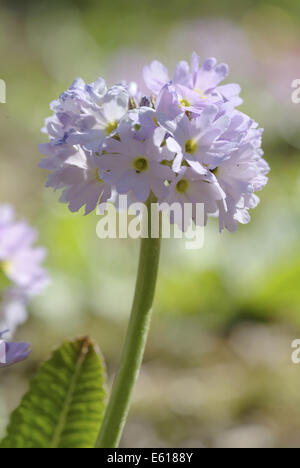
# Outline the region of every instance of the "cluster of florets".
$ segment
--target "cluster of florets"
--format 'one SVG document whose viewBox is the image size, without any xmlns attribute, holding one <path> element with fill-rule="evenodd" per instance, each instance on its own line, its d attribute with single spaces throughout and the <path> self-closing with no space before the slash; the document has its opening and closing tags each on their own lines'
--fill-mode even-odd
<svg viewBox="0 0 300 468">
<path fill-rule="evenodd" d="M 248 223 L 250 219 L 248 210 L 258 205 L 259 199 L 254 193 L 262 189 L 267 182 L 268 165 L 262 157 L 261 143 L 262 131 L 254 121 L 235 108 L 242 103 L 239 84 L 219 84 L 227 77 L 228 67 L 224 64 L 217 64 L 215 59 L 209 58 L 201 65 L 198 57 L 194 52 L 190 66 L 185 60 L 178 63 L 172 79 L 167 70 L 161 63 L 155 61 L 144 69 L 144 80 L 152 94 L 148 97 L 141 95 L 134 83 L 127 85 L 123 83 L 108 89 L 102 77 L 90 85 L 79 79 L 75 80 L 71 87 L 52 103 L 53 116 L 47 119 L 43 130 L 49 135 L 49 142 L 40 146 L 40 151 L 47 156 L 40 162 L 40 167 L 51 171 L 46 185 L 56 189 L 62 189 L 61 201 L 68 204 L 71 211 L 76 211 L 85 206 L 85 213 L 90 213 L 100 204 L 114 199 L 115 194 L 127 194 L 131 200 L 145 202 L 153 193 L 158 202 L 181 203 L 204 204 L 204 223 L 209 215 L 218 216 L 220 229 L 235 230 L 238 223 Z"/>
<path fill-rule="evenodd" d="M 26 307 L 30 298 L 42 291 L 48 281 L 47 275 L 42 266 L 46 253 L 44 248 L 33 246 L 37 237 L 37 232 L 24 221 L 15 221 L 14 210 L 10 205 L 0 205 L 0 331 L 7 329 L 13 334 L 17 326 L 25 321 L 27 317 Z"/>
</svg>

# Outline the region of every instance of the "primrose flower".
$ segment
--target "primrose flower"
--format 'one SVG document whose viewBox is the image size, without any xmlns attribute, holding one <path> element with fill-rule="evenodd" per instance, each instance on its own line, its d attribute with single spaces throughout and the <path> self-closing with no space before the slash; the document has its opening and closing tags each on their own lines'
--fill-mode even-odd
<svg viewBox="0 0 300 468">
<path fill-rule="evenodd" d="M 141 141 L 151 138 L 154 134 L 155 130 L 159 127 L 155 110 L 149 107 L 142 106 L 129 112 L 127 122 L 127 128 L 134 132 L 134 137 Z M 123 123 L 125 123 L 126 119 L 123 119 Z M 144 102 L 144 98 L 142 101 Z"/>
<path fill-rule="evenodd" d="M 40 163 L 40 167 L 50 171 L 46 186 L 63 191 L 60 201 L 68 204 L 71 211 L 76 211 L 85 205 L 85 214 L 90 213 L 100 204 L 109 200 L 116 202 L 117 209 L 121 209 L 118 202 L 118 195 L 127 194 L 130 203 L 134 201 L 145 202 L 153 191 L 158 203 L 171 204 L 177 201 L 183 206 L 187 203 L 204 205 L 204 225 L 209 216 L 219 217 L 220 232 L 225 228 L 233 232 L 239 223 L 248 223 L 250 219 L 249 210 L 257 206 L 259 199 L 255 193 L 266 185 L 269 167 L 262 157 L 262 131 L 254 120 L 236 108 L 241 102 L 239 84 L 221 84 L 228 74 L 228 67 L 212 58 L 206 59 L 201 65 L 197 54 L 193 52 L 191 65 L 184 61 L 179 62 L 172 79 L 163 65 L 156 61 L 144 69 L 145 82 L 155 96 L 142 96 L 135 84 L 123 82 L 107 90 L 104 80 L 100 78 L 89 86 L 79 79 L 51 106 L 55 114 L 47 122 L 46 127 L 50 140 L 39 147 L 46 156 Z M 194 210 L 190 217 L 197 223 Z"/>
<path fill-rule="evenodd" d="M 66 141 L 71 144 L 79 144 L 87 149 L 94 150 L 99 147 L 99 142 L 102 142 L 107 136 L 115 134 L 119 122 L 128 110 L 129 100 L 129 94 L 126 88 L 122 86 L 115 86 L 110 88 L 102 99 L 100 107 L 90 112 L 85 119 L 87 125 L 86 129 L 82 128 L 77 132 L 72 132 Z"/>
<path fill-rule="evenodd" d="M 143 202 L 147 200 L 151 191 L 160 199 L 164 197 L 168 190 L 165 182 L 173 180 L 174 174 L 168 165 L 161 164 L 164 161 L 172 160 L 174 155 L 167 147 L 158 145 L 154 127 L 152 134 L 146 139 L 141 140 L 135 137 L 130 125 L 127 122 L 120 126 L 118 131 L 119 139 L 110 138 L 106 141 L 104 153 L 99 161 L 102 170 L 103 178 L 115 186 L 118 194 L 125 194 L 132 191 L 137 200 Z M 162 142 L 158 134 L 158 143 Z"/>
<path fill-rule="evenodd" d="M 181 166 L 182 161 L 184 160 L 199 173 L 203 173 L 204 167 L 214 161 L 215 165 L 223 159 L 227 158 L 228 153 L 236 147 L 235 143 L 221 138 L 224 133 L 228 130 L 230 123 L 230 118 L 227 114 L 218 117 L 218 108 L 215 106 L 208 106 L 203 110 L 201 114 L 194 119 L 190 120 L 185 113 L 180 113 L 174 121 L 163 121 L 161 125 L 170 133 L 171 137 L 167 138 L 166 143 L 167 147 L 172 150 L 177 154 L 174 160 L 173 167 L 174 171 L 178 172 Z"/>
<path fill-rule="evenodd" d="M 59 201 L 69 204 L 69 208 L 72 212 L 77 211 L 83 206 L 85 206 L 85 214 L 92 212 L 100 203 L 104 203 L 112 197 L 112 188 L 110 184 L 106 184 L 102 178 L 102 173 L 99 164 L 101 159 L 94 154 L 90 155 L 86 150 L 79 148 L 77 153 L 66 160 L 64 165 L 50 175 L 48 179 L 48 185 L 56 189 L 63 188 L 64 190 Z"/>
<path fill-rule="evenodd" d="M 179 203 L 182 208 L 182 217 L 180 213 L 178 220 L 175 213 L 173 223 L 176 223 L 180 227 L 184 225 L 187 229 L 192 219 L 196 225 L 202 224 L 206 225 L 208 214 L 214 214 L 218 209 L 219 205 L 224 206 L 226 196 L 215 176 L 209 170 L 204 170 L 201 174 L 190 167 L 182 167 L 176 178 L 174 178 L 170 185 L 168 193 L 164 200 L 170 206 L 174 203 Z M 184 205 L 188 203 L 194 206 L 201 200 L 204 206 L 204 219 L 197 220 L 195 209 L 187 213 L 184 213 L 185 206 Z"/>
<path fill-rule="evenodd" d="M 8 205 L 1 205 L 0 208 L 0 328 L 9 328 L 12 333 L 19 324 L 24 322 L 27 317 L 26 306 L 30 298 L 35 295 L 40 293 L 48 282 L 47 274 L 41 265 L 45 258 L 46 252 L 44 248 L 38 247 L 32 247 L 37 238 L 37 232 L 33 229 L 24 221 L 15 221 L 13 208 Z"/>
<path fill-rule="evenodd" d="M 6 331 L 4 332 L 0 332 L 0 368 L 8 366 L 24 360 L 28 357 L 30 353 L 29 348 L 29 343 L 21 343 L 9 342 L 2 340 L 2 337 Z"/>
<path fill-rule="evenodd" d="M 233 152 L 227 160 L 225 160 L 217 167 L 213 171 L 220 185 L 226 194 L 226 210 L 223 206 L 219 206 L 219 216 L 220 230 L 226 228 L 230 231 L 235 231 L 237 227 L 238 223 L 247 224 L 250 220 L 250 216 L 248 210 L 256 207 L 259 202 L 259 198 L 253 193 L 263 189 L 268 180 L 267 175 L 270 169 L 266 162 L 250 143 L 244 143 L 240 148 Z"/>
<path fill-rule="evenodd" d="M 65 143 L 68 136 L 75 131 L 79 131 L 93 126 L 94 122 L 93 117 L 89 114 L 99 108 L 99 104 L 107 91 L 106 85 L 103 79 L 99 78 L 96 82 L 88 85 L 82 79 L 77 78 L 68 89 L 56 100 L 51 103 L 50 107 L 54 115 L 46 119 L 42 132 L 48 134 L 50 139 L 53 144 L 61 144 Z"/>
<path fill-rule="evenodd" d="M 192 55 L 191 66 L 185 61 L 180 61 L 177 65 L 172 79 L 170 79 L 168 71 L 160 62 L 154 61 L 148 66 L 144 67 L 144 80 L 148 88 L 157 96 L 165 85 L 172 84 L 178 97 L 178 103 L 182 109 L 198 113 L 206 106 L 214 104 L 225 105 L 228 109 L 232 109 L 242 103 L 242 99 L 239 97 L 240 89 L 240 85 L 234 84 L 219 85 L 228 76 L 228 66 L 225 64 L 217 64 L 216 58 L 208 58 L 200 66 L 200 60 L 195 51 Z"/>
<path fill-rule="evenodd" d="M 125 86 L 117 85 L 107 90 L 105 82 L 101 77 L 92 84 L 87 84 L 81 79 L 76 79 L 68 90 L 61 95 L 58 100 L 52 102 L 50 106 L 54 113 L 54 115 L 46 120 L 45 127 L 41 130 L 49 135 L 50 143 L 53 148 L 53 153 L 57 150 L 57 146 L 71 145 L 70 146 L 79 144 L 88 149 L 95 149 L 106 136 L 114 133 L 120 119 L 124 116 L 128 109 L 129 97 L 129 92 Z"/>
</svg>

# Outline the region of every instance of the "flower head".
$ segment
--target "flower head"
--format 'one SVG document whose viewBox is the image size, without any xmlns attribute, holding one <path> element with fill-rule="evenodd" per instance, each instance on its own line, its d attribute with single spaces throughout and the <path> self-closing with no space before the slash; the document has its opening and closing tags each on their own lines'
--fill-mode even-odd
<svg viewBox="0 0 300 468">
<path fill-rule="evenodd" d="M 130 200 L 145 202 L 152 191 L 159 202 L 200 203 L 204 204 L 204 224 L 209 215 L 218 216 L 220 229 L 234 231 L 239 223 L 246 223 L 250 221 L 249 210 L 257 205 L 259 200 L 255 193 L 266 185 L 269 167 L 262 157 L 262 129 L 248 116 L 236 108 L 241 102 L 239 84 L 221 84 L 228 74 L 228 66 L 208 57 L 201 65 L 198 55 L 193 53 L 190 66 L 186 61 L 179 62 L 172 79 L 163 65 L 156 61 L 144 69 L 144 80 L 154 96 L 142 96 L 135 86 L 123 84 L 114 86 L 107 90 L 104 81 L 100 78 L 89 86 L 79 79 L 51 106 L 56 115 L 46 123 L 50 141 L 40 146 L 41 150 L 46 156 L 39 165 L 50 171 L 47 184 L 55 189 L 63 189 L 61 201 L 69 204 L 70 211 L 77 211 L 84 205 L 86 213 L 91 213 L 100 203 L 111 199 L 112 193 L 129 195 Z"/>
</svg>

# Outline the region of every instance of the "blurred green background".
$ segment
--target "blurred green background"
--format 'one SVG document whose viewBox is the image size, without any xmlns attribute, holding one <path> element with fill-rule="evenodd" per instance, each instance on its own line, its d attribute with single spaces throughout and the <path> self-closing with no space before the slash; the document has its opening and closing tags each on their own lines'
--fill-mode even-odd
<svg viewBox="0 0 300 468">
<path fill-rule="evenodd" d="M 178 60 L 189 57 L 194 49 L 202 58 L 213 56 L 230 64 L 230 81 L 242 84 L 243 110 L 249 113 L 265 128 L 264 143 L 265 157 L 272 167 L 269 184 L 261 195 L 261 204 L 253 213 L 251 225 L 240 226 L 237 233 L 220 235 L 215 221 L 210 219 L 203 250 L 187 252 L 183 240 L 165 241 L 151 333 L 140 378 L 135 393 L 129 420 L 122 442 L 122 447 L 300 447 L 300 366 L 291 363 L 291 341 L 300 337 L 300 164 L 299 106 L 291 103 L 291 81 L 300 77 L 300 0 L 271 1 L 245 0 L 204 2 L 188 0 L 106 0 L 0 1 L 0 77 L 7 83 L 7 104 L 0 104 L 0 201 L 15 204 L 19 217 L 25 217 L 40 230 L 40 244 L 48 246 L 47 264 L 53 281 L 43 295 L 32 302 L 29 321 L 19 329 L 16 338 L 32 342 L 32 355 L 25 363 L 1 372 L 0 401 L 0 435 L 4 433 L 10 411 L 16 406 L 42 360 L 66 337 L 89 334 L 98 342 L 106 359 L 110 383 L 118 362 L 132 298 L 137 263 L 138 241 L 103 241 L 96 238 L 97 215 L 70 214 L 65 206 L 58 203 L 58 195 L 44 189 L 46 173 L 36 167 L 41 157 L 36 146 L 46 138 L 39 132 L 45 117 L 50 115 L 49 103 L 68 87 L 77 75 L 91 82 L 100 74 L 112 85 L 122 79 L 134 79 L 142 86 L 142 66 L 155 58 L 173 67 Z"/>
</svg>

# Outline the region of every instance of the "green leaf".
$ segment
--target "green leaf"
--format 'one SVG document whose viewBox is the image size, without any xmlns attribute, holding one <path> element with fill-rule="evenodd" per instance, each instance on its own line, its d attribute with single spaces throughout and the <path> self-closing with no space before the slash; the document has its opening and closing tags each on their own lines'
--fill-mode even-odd
<svg viewBox="0 0 300 468">
<path fill-rule="evenodd" d="M 104 364 L 92 341 L 88 338 L 81 338 L 74 341 L 66 342 L 56 350 L 50 360 L 44 363 L 36 376 L 32 379 L 29 390 L 23 399 L 20 405 L 12 414 L 6 437 L 0 445 L 1 448 L 90 448 L 94 447 L 99 429 L 102 421 L 106 397 L 104 388 L 105 374 Z"/>
</svg>

